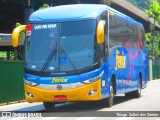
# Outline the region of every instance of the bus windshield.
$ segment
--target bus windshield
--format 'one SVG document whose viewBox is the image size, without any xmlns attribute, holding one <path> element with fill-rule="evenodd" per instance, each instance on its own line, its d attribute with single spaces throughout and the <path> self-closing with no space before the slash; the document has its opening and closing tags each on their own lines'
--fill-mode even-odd
<svg viewBox="0 0 160 120">
<path fill-rule="evenodd" d="M 97 59 L 96 55 L 97 55 L 95 48 L 95 40 L 96 24 L 96 20 L 85 20 L 81 21 L 57 23 L 37 24 L 32 24 L 31 31 L 29 35 L 28 36 L 26 31 L 25 50 L 25 66 L 26 68 L 38 71 L 49 72 L 70 71 L 77 70 L 85 68 L 90 67 L 97 63 Z"/>
</svg>

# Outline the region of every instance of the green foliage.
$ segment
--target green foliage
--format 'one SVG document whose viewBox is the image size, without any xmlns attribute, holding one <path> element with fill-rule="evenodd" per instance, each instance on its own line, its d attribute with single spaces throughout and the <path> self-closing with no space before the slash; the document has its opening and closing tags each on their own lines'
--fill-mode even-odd
<svg viewBox="0 0 160 120">
<path fill-rule="evenodd" d="M 153 55 L 152 54 L 152 45 L 151 40 L 152 38 L 151 33 L 146 33 L 145 37 L 146 39 L 146 45 L 148 52 L 149 56 Z"/>
<path fill-rule="evenodd" d="M 145 1 L 145 3 L 148 7 L 148 9 L 144 9 L 148 16 L 149 17 L 156 19 L 154 20 L 158 20 L 158 19 L 160 16 L 160 6 L 158 0 L 150 0 L 150 3 L 146 3 Z"/>
<path fill-rule="evenodd" d="M 160 58 L 160 32 L 156 32 L 155 34 L 154 43 L 154 57 L 156 58 Z M 146 36 L 146 46 L 148 50 L 148 53 L 151 57 L 152 53 L 152 43 L 153 35 L 152 37 L 151 33 L 146 33 L 145 38 Z"/>
<path fill-rule="evenodd" d="M 50 6 L 48 4 L 44 3 L 42 7 L 38 8 L 40 9 L 49 8 Z"/>
<path fill-rule="evenodd" d="M 147 9 L 148 8 L 147 4 L 149 4 L 150 2 L 150 0 L 126 0 L 135 6 L 141 9 L 142 10 Z M 160 3 L 160 0 L 158 0 L 159 1 Z M 146 4 L 144 3 L 148 3 Z"/>
<path fill-rule="evenodd" d="M 15 27 L 21 26 L 21 23 L 17 22 L 16 23 Z"/>
<path fill-rule="evenodd" d="M 159 33 L 155 35 L 155 22 L 160 20 L 159 17 L 160 19 L 160 5 L 158 0 L 150 0 L 149 3 L 145 3 L 147 2 L 144 3 L 148 6 L 148 9 L 144 9 L 148 16 L 149 17 L 154 19 L 154 23 L 152 31 L 153 32 L 153 36 L 151 35 L 147 35 L 146 37 L 146 41 L 148 38 L 148 41 L 146 42 L 149 42 L 148 47 L 149 53 L 150 51 L 151 45 L 152 43 L 152 57 L 156 57 L 155 58 L 159 57 L 160 52 L 159 45 L 158 46 L 157 41 L 159 44 L 159 40 L 158 36 L 159 38 Z M 148 37 L 149 38 L 151 39 L 149 41 Z"/>
<path fill-rule="evenodd" d="M 6 52 L 0 52 L 0 60 L 6 60 Z"/>
<path fill-rule="evenodd" d="M 6 52 L 0 52 L 0 56 L 6 56 Z"/>
</svg>

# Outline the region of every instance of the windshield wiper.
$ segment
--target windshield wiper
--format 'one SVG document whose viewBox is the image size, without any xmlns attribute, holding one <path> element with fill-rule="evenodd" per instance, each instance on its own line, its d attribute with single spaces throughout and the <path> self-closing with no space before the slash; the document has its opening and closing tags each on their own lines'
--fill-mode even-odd
<svg viewBox="0 0 160 120">
<path fill-rule="evenodd" d="M 56 47 L 53 47 L 49 55 L 43 65 L 41 69 L 41 71 L 45 71 L 47 69 L 53 58 L 55 55 L 55 59 L 56 61 L 57 49 L 57 42 L 55 46 Z"/>
<path fill-rule="evenodd" d="M 54 56 L 56 61 L 57 51 L 57 43 L 55 47 L 54 46 L 50 53 L 43 65 L 41 69 L 41 71 L 45 71 L 47 69 L 53 58 Z M 74 71 L 75 69 L 78 73 L 79 71 L 69 56 L 66 51 L 66 50 L 61 47 L 61 49 L 63 53 L 67 58 L 69 62 L 74 69 Z M 56 49 L 55 50 L 55 48 L 56 48 Z"/>
<path fill-rule="evenodd" d="M 61 47 L 62 49 L 62 51 L 67 58 L 69 62 L 74 69 L 74 71 L 75 69 L 78 73 L 79 71 L 71 59 L 68 55 L 66 51 L 66 50 Z"/>
</svg>

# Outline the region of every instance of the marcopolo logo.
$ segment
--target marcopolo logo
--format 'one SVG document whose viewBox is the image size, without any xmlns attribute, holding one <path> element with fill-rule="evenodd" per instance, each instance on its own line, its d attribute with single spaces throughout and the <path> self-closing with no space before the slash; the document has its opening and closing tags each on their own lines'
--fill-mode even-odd
<svg viewBox="0 0 160 120">
<path fill-rule="evenodd" d="M 61 84 L 60 86 L 59 84 L 57 87 L 58 90 L 61 90 L 62 88 Z"/>
<path fill-rule="evenodd" d="M 67 82 L 67 79 L 63 78 L 52 78 L 52 82 L 50 83 L 62 83 Z"/>
</svg>

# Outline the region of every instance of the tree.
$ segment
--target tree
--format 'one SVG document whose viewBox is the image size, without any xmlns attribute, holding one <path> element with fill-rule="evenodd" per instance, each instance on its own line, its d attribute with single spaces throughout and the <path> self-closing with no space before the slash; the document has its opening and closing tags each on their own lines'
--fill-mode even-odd
<svg viewBox="0 0 160 120">
<path fill-rule="evenodd" d="M 160 58 L 160 32 L 155 32 L 155 36 L 154 49 L 154 54 L 155 58 Z M 152 55 L 152 41 L 151 40 L 153 39 L 153 35 L 152 37 L 151 33 L 146 33 L 145 38 L 146 36 L 146 45 L 148 52 L 149 55 Z"/>
<path fill-rule="evenodd" d="M 41 7 L 38 9 L 42 9 L 50 7 L 48 4 L 44 3 L 42 7 Z"/>
<path fill-rule="evenodd" d="M 148 7 L 148 11 L 146 8 L 145 11 L 147 13 L 148 17 L 155 19 L 154 20 L 153 31 L 152 29 L 153 33 L 152 46 L 152 57 L 154 57 L 154 48 L 155 34 L 155 25 L 156 21 L 158 21 L 160 17 L 160 6 L 158 0 L 150 0 L 148 4 L 147 2 L 146 4 Z"/>
</svg>

